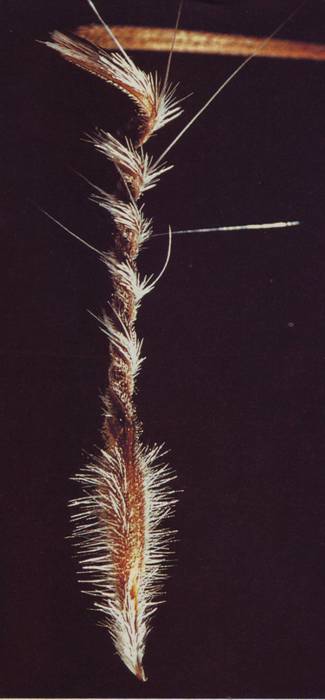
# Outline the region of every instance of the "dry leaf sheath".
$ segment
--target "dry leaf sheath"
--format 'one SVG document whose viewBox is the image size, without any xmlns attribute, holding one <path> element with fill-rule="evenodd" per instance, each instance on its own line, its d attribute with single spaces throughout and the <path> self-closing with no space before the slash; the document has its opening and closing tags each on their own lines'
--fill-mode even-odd
<svg viewBox="0 0 325 700">
<path fill-rule="evenodd" d="M 107 337 L 110 357 L 107 389 L 103 401 L 104 410 L 103 443 L 98 457 L 75 477 L 83 488 L 84 495 L 71 503 L 77 509 L 73 517 L 81 555 L 81 563 L 95 607 L 103 613 L 105 626 L 109 629 L 119 655 L 129 669 L 141 680 L 145 680 L 142 661 L 151 617 L 160 601 L 162 583 L 165 577 L 172 531 L 160 523 L 172 515 L 176 498 L 170 482 L 175 475 L 164 462 L 162 449 L 156 446 L 150 449 L 142 444 L 141 429 L 134 401 L 135 381 L 142 363 L 141 352 L 142 343 L 136 335 L 135 324 L 141 299 L 152 290 L 157 280 L 151 276 L 141 279 L 137 270 L 137 257 L 142 244 L 152 234 L 151 222 L 146 218 L 138 201 L 145 190 L 153 188 L 167 166 L 161 163 L 158 169 L 143 151 L 143 145 L 155 131 L 180 114 L 181 110 L 174 96 L 174 88 L 160 83 L 156 75 L 147 74 L 138 68 L 118 44 L 118 52 L 110 53 L 84 40 L 55 31 L 47 45 L 60 53 L 65 59 L 116 86 L 133 100 L 138 116 L 136 138 L 121 142 L 109 133 L 99 130 L 93 138 L 94 146 L 116 165 L 125 195 L 107 194 L 103 191 L 94 199 L 112 215 L 114 223 L 114 243 L 111 251 L 101 256 L 111 276 L 113 291 L 109 306 L 100 319 L 101 329 Z"/>
</svg>

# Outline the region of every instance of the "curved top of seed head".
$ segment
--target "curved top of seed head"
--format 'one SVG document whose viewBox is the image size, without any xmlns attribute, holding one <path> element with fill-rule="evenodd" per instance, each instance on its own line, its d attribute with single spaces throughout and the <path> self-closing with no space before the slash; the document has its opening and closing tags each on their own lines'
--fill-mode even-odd
<svg viewBox="0 0 325 700">
<path fill-rule="evenodd" d="M 179 102 L 175 97 L 176 86 L 168 85 L 161 87 L 161 83 L 156 73 L 146 73 L 137 67 L 128 55 L 120 52 L 111 53 L 93 44 L 87 40 L 64 34 L 55 30 L 51 35 L 52 41 L 44 42 L 47 46 L 57 51 L 67 60 L 113 85 L 129 96 L 136 105 L 139 116 L 139 125 L 136 146 L 144 144 L 152 134 L 170 121 L 178 117 L 182 112 Z"/>
</svg>

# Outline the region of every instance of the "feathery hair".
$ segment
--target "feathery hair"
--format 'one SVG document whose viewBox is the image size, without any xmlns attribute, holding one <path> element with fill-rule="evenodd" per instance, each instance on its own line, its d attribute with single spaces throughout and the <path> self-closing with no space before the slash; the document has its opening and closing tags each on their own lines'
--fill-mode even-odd
<svg viewBox="0 0 325 700">
<path fill-rule="evenodd" d="M 102 431 L 102 446 L 98 456 L 74 478 L 82 485 L 84 494 L 73 501 L 75 526 L 74 533 L 78 541 L 82 571 L 88 585 L 88 591 L 94 598 L 94 607 L 101 612 L 119 655 L 126 665 L 139 679 L 144 680 L 143 659 L 146 637 L 150 628 L 150 620 L 161 598 L 162 583 L 165 578 L 173 530 L 160 524 L 172 515 L 176 500 L 174 491 L 169 482 L 175 478 L 173 472 L 165 463 L 162 448 L 155 446 L 151 449 L 143 445 L 141 437 L 142 430 L 137 414 L 134 400 L 135 382 L 143 360 L 141 356 L 142 342 L 138 339 L 135 328 L 136 317 L 142 298 L 153 289 L 158 278 L 140 276 L 137 269 L 137 257 L 142 244 L 152 233 L 151 221 L 146 218 L 138 201 L 143 192 L 155 186 L 163 173 L 171 167 L 163 163 L 157 167 L 141 147 L 156 130 L 177 117 L 181 112 L 173 87 L 160 82 L 156 74 L 147 74 L 138 68 L 122 49 L 111 54 L 87 41 L 55 31 L 47 45 L 61 54 L 65 59 L 112 84 L 129 96 L 135 105 L 138 116 L 137 136 L 134 142 L 126 138 L 123 144 L 110 134 L 99 129 L 91 139 L 96 149 L 114 164 L 124 185 L 124 197 L 102 191 L 92 197 L 109 212 L 114 222 L 114 246 L 109 252 L 100 255 L 112 278 L 113 291 L 109 306 L 99 320 L 101 329 L 108 339 L 110 357 L 107 389 L 103 398 L 104 420 Z"/>
</svg>

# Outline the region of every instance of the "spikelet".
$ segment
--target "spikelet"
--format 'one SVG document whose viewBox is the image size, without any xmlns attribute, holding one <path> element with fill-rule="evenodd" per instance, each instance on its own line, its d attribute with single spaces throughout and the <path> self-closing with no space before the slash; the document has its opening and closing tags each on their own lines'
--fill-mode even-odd
<svg viewBox="0 0 325 700">
<path fill-rule="evenodd" d="M 137 269 L 136 260 L 141 246 L 151 235 L 152 225 L 137 202 L 143 192 L 155 186 L 162 174 L 171 167 L 161 163 L 159 169 L 143 151 L 142 145 L 154 131 L 179 115 L 181 111 L 174 97 L 174 88 L 164 85 L 161 91 L 157 76 L 143 73 L 124 52 L 110 54 L 86 41 L 54 32 L 48 46 L 56 50 L 69 61 L 114 85 L 127 94 L 136 105 L 139 118 L 138 136 L 135 144 L 128 138 L 122 144 L 112 135 L 99 129 L 91 140 L 98 151 L 114 163 L 125 187 L 125 198 L 103 192 L 92 197 L 99 205 L 108 211 L 114 222 L 114 248 L 101 256 L 112 278 L 113 291 L 109 306 L 99 320 L 101 329 L 108 339 L 110 359 L 107 390 L 103 398 L 104 418 L 102 433 L 103 444 L 98 456 L 74 478 L 82 485 L 83 495 L 72 502 L 74 509 L 75 534 L 78 543 L 83 577 L 94 600 L 94 607 L 102 613 L 105 627 L 109 630 L 118 653 L 126 665 L 139 679 L 144 680 L 143 659 L 146 637 L 150 628 L 150 620 L 161 598 L 161 590 L 168 566 L 168 557 L 173 531 L 161 523 L 172 516 L 176 500 L 175 492 L 169 482 L 175 478 L 172 471 L 164 462 L 164 453 L 160 447 L 146 448 L 141 441 L 141 426 L 137 416 L 134 397 L 136 379 L 143 360 L 141 356 L 142 342 L 136 337 L 135 322 L 142 298 L 153 289 L 156 281 L 152 276 L 141 278 Z"/>
<path fill-rule="evenodd" d="M 60 52 L 63 57 L 74 64 L 112 84 L 128 95 L 133 101 L 138 111 L 139 117 L 139 132 L 137 146 L 145 143 L 153 133 L 181 114 L 179 102 L 175 97 L 175 86 L 161 87 L 157 74 L 146 73 L 138 68 L 130 58 L 125 53 L 115 52 L 111 54 L 85 39 L 65 35 L 55 30 L 52 34 L 53 42 L 46 42 L 46 45 Z"/>
</svg>

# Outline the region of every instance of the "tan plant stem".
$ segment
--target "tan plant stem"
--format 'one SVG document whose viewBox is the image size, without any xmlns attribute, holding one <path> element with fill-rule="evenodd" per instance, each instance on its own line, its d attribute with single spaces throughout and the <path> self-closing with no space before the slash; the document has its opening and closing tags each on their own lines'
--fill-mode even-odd
<svg viewBox="0 0 325 700">
<path fill-rule="evenodd" d="M 262 38 L 249 36 L 185 30 L 180 29 L 177 33 L 177 37 L 174 48 L 175 53 L 191 53 L 209 55 L 249 56 L 257 50 Z M 113 30 L 115 34 L 127 49 L 131 50 L 169 52 L 174 30 L 166 28 L 134 26 L 113 26 Z M 257 57 L 304 60 L 325 61 L 325 46 L 321 44 L 291 40 L 273 39 L 257 53 Z M 106 49 L 115 49 L 114 45 L 101 26 L 92 24 L 79 26 L 75 31 L 78 36 L 83 37 Z"/>
</svg>

